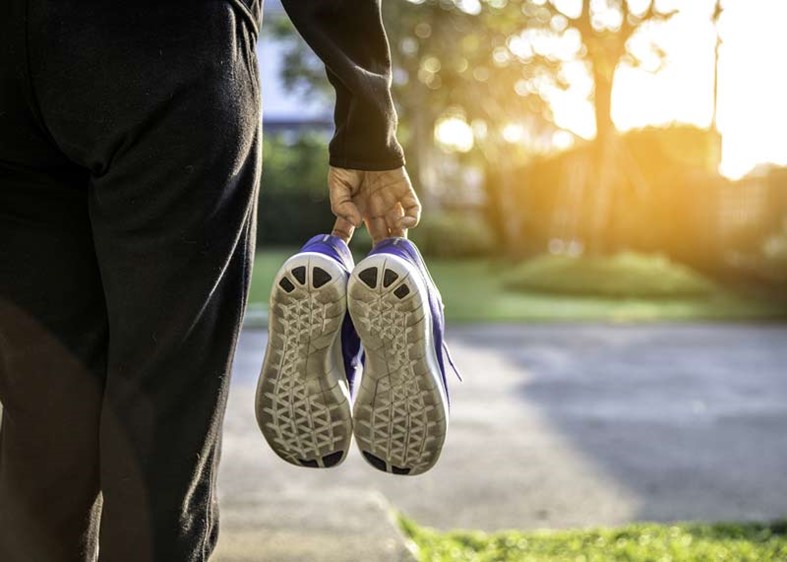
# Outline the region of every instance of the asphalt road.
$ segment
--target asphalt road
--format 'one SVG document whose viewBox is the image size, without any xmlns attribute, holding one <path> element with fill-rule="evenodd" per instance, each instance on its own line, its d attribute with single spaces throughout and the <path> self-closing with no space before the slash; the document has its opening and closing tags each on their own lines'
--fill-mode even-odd
<svg viewBox="0 0 787 562">
<path fill-rule="evenodd" d="M 437 467 L 421 477 L 395 477 L 376 472 L 355 451 L 341 467 L 323 471 L 290 467 L 269 451 L 254 422 L 253 395 L 266 337 L 264 330 L 244 330 L 239 344 L 225 432 L 225 445 L 219 484 L 223 511 L 223 551 L 249 537 L 272 555 L 261 558 L 226 557 L 221 560 L 296 560 L 291 548 L 314 539 L 316 548 L 360 535 L 373 538 L 359 543 L 382 548 L 371 559 L 382 560 L 380 552 L 388 552 L 392 561 L 405 557 L 386 513 L 390 505 L 425 525 L 446 529 L 552 528 L 617 524 L 637 520 L 760 520 L 787 516 L 787 326 L 713 325 L 528 325 L 463 327 L 449 331 L 449 343 L 465 377 L 465 383 L 452 382 L 452 416 L 447 445 Z M 319 560 L 341 560 L 327 549 Z"/>
</svg>

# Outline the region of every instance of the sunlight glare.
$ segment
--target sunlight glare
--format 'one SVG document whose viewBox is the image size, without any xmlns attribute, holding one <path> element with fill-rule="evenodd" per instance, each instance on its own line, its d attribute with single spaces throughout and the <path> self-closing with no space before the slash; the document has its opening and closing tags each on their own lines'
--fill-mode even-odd
<svg viewBox="0 0 787 562">
<path fill-rule="evenodd" d="M 473 148 L 474 142 L 473 130 L 464 118 L 456 115 L 451 115 L 438 120 L 434 130 L 434 137 L 439 146 L 449 152 L 468 152 Z"/>
<path fill-rule="evenodd" d="M 731 178 L 741 177 L 758 164 L 768 162 L 787 165 L 787 81 L 781 72 L 783 53 L 787 53 L 787 34 L 782 30 L 787 17 L 787 3 L 780 0 L 753 0 L 738 2 L 727 0 L 720 24 L 722 31 L 719 66 L 718 127 L 723 139 L 720 172 Z M 710 18 L 714 0 L 676 1 L 659 3 L 660 10 L 679 9 L 679 13 L 667 23 L 651 26 L 630 41 L 630 48 L 645 60 L 644 69 L 622 64 L 617 71 L 613 90 L 612 119 L 618 129 L 622 131 L 654 125 L 661 126 L 680 122 L 708 128 L 713 121 L 713 94 L 715 31 Z M 569 90 L 552 89 L 548 95 L 556 124 L 588 140 L 595 135 L 591 82 L 586 69 L 579 63 L 563 63 L 562 75 L 569 83 Z M 553 0 L 555 5 L 570 16 L 577 3 L 570 0 Z M 667 53 L 662 64 L 651 51 L 652 39 Z M 514 44 L 516 54 L 528 54 L 523 42 Z M 603 19 L 603 26 L 615 24 L 612 20 Z M 537 52 L 544 45 L 532 45 Z"/>
<path fill-rule="evenodd" d="M 509 143 L 516 143 L 521 141 L 524 137 L 524 129 L 522 125 L 514 123 L 509 123 L 503 128 L 502 132 L 502 136 L 505 141 Z"/>
<path fill-rule="evenodd" d="M 480 14 L 482 10 L 482 6 L 479 0 L 454 0 L 458 8 L 467 14 L 476 15 Z"/>
<path fill-rule="evenodd" d="M 721 54 L 719 110 L 719 127 L 723 135 L 721 172 L 729 177 L 739 178 L 761 162 L 787 165 L 787 80 L 783 75 L 784 55 L 787 51 L 787 36 L 783 28 L 787 15 L 787 2 L 776 0 L 750 0 L 746 2 L 728 2 L 724 21 Z"/>
</svg>

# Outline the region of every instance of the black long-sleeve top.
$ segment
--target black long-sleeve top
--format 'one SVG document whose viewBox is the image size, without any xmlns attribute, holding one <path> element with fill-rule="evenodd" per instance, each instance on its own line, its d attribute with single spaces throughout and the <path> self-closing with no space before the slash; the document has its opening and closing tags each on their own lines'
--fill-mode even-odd
<svg viewBox="0 0 787 562">
<path fill-rule="evenodd" d="M 403 151 L 396 138 L 397 117 L 391 95 L 391 61 L 390 50 L 381 15 L 381 0 L 281 0 L 284 8 L 300 34 L 326 66 L 328 78 L 336 92 L 335 120 L 336 130 L 329 147 L 331 166 L 364 170 L 382 170 L 398 168 L 404 164 Z"/>
</svg>

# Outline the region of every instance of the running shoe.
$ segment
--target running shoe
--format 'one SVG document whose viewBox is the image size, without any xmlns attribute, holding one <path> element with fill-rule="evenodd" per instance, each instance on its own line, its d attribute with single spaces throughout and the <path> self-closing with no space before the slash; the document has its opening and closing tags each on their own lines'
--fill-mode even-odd
<svg viewBox="0 0 787 562">
<path fill-rule="evenodd" d="M 356 373 L 361 368 L 360 343 L 347 311 L 347 282 L 353 267 L 352 256 L 344 240 L 331 235 L 319 235 L 314 237 L 296 254 L 287 260 L 276 275 L 270 298 L 269 327 L 267 347 L 256 393 L 256 416 L 263 435 L 276 454 L 286 461 L 299 466 L 325 468 L 339 465 L 347 455 L 352 437 L 350 394 Z"/>
<path fill-rule="evenodd" d="M 364 369 L 353 404 L 354 432 L 357 444 L 366 460 L 377 469 L 391 474 L 414 475 L 427 471 L 437 462 L 444 444 L 448 424 L 449 402 L 446 377 L 446 361 L 459 374 L 444 343 L 445 322 L 442 299 L 416 246 L 407 239 L 396 237 L 381 241 L 353 270 L 348 286 L 348 308 L 364 349 Z"/>
</svg>

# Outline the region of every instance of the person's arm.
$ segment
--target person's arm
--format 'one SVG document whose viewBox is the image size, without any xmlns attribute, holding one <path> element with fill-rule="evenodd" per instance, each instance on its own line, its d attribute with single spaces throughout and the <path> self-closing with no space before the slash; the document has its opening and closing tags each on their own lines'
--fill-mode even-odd
<svg viewBox="0 0 787 562">
<path fill-rule="evenodd" d="M 391 62 L 389 45 L 382 22 L 380 0 L 282 0 L 282 4 L 297 30 L 326 66 L 328 77 L 336 92 L 335 120 L 336 130 L 330 145 L 330 165 L 339 168 L 371 171 L 396 169 L 404 165 L 403 151 L 396 138 L 397 117 L 391 95 Z"/>
</svg>

